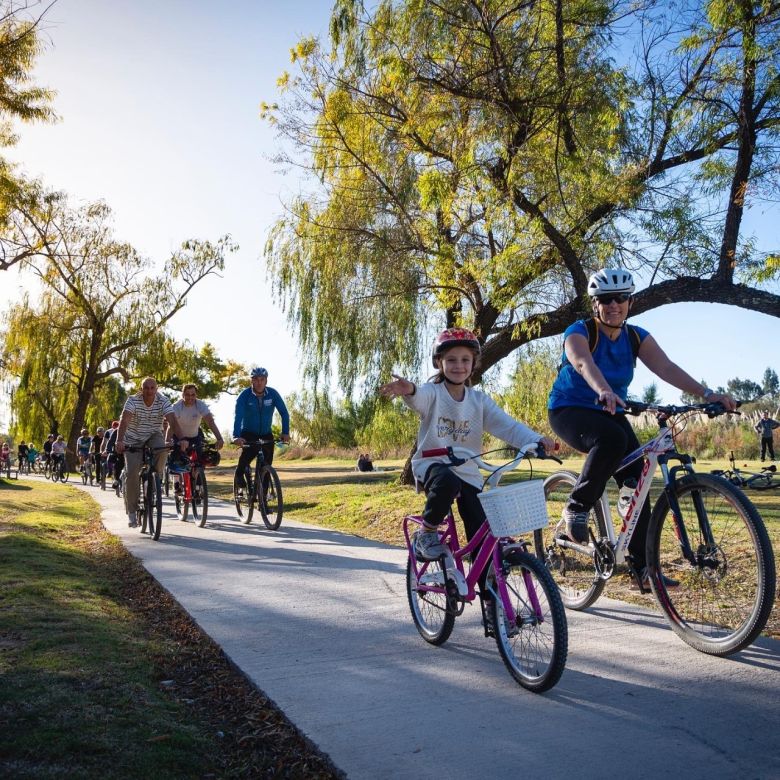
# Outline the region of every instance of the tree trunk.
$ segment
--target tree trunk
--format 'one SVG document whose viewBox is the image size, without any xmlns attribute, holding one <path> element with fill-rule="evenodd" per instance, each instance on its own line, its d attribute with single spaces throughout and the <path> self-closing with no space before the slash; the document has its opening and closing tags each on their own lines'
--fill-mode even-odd
<svg viewBox="0 0 780 780">
<path fill-rule="evenodd" d="M 415 478 L 412 472 L 411 460 L 417 448 L 417 444 L 415 442 L 405 463 L 398 482 L 403 485 L 415 486 Z"/>
</svg>

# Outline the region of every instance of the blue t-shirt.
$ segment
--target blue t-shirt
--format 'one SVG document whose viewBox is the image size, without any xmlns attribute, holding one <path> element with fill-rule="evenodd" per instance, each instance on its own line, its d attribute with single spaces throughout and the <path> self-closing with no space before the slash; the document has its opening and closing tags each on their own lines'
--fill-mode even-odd
<svg viewBox="0 0 780 780">
<path fill-rule="evenodd" d="M 629 334 L 625 324 L 618 338 L 613 342 L 601 332 L 595 349 L 592 354 L 593 359 L 611 388 L 620 398 L 625 399 L 634 373 L 634 357 Z M 562 367 L 552 387 L 548 401 L 548 409 L 554 409 L 569 406 L 595 408 L 598 403 L 598 397 L 581 375 L 576 372 L 566 357 L 564 350 Z M 588 339 L 587 327 L 584 320 L 579 320 L 567 328 L 564 334 L 564 342 L 569 335 L 578 334 Z M 638 333 L 641 342 L 649 335 L 648 331 L 633 325 Z"/>
</svg>

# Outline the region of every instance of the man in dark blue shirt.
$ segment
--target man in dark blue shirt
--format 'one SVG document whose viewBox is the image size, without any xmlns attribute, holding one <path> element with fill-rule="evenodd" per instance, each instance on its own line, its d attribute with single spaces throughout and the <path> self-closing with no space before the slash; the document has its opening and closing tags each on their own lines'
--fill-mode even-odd
<svg viewBox="0 0 780 780">
<path fill-rule="evenodd" d="M 261 449 L 266 463 L 271 464 L 273 460 L 274 446 L 271 427 L 274 411 L 278 411 L 281 417 L 282 429 L 281 440 L 285 443 L 289 442 L 289 414 L 283 400 L 277 391 L 267 386 L 268 370 L 258 366 L 251 371 L 251 386 L 240 393 L 236 402 L 233 430 L 233 443 L 240 445 L 257 443 L 256 446 L 243 449 L 237 465 L 234 477 L 236 489 L 241 490 L 246 487 L 244 472 Z"/>
</svg>

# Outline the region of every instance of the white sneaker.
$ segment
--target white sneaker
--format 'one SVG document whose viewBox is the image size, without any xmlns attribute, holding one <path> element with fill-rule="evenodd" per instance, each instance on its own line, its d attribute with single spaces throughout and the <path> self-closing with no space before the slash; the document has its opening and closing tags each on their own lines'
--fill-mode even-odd
<svg viewBox="0 0 780 780">
<path fill-rule="evenodd" d="M 414 534 L 413 541 L 413 549 L 416 557 L 420 560 L 424 560 L 428 561 L 435 560 L 445 553 L 445 546 L 441 543 L 437 530 L 427 531 L 421 529 Z"/>
</svg>

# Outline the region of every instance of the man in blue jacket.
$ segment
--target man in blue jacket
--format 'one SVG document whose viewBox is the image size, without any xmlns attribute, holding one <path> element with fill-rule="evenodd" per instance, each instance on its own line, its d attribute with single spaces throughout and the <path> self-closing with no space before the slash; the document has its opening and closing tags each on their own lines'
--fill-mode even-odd
<svg viewBox="0 0 780 780">
<path fill-rule="evenodd" d="M 266 463 L 271 464 L 273 460 L 274 446 L 271 427 L 274 411 L 278 411 L 281 417 L 282 429 L 281 440 L 285 443 L 289 442 L 289 414 L 283 400 L 277 391 L 267 386 L 268 370 L 258 366 L 251 371 L 251 386 L 240 393 L 236 402 L 233 430 L 233 443 L 238 445 L 253 444 L 262 439 L 263 443 L 243 449 L 237 465 L 234 477 L 236 488 L 242 490 L 246 488 L 244 472 L 261 449 Z"/>
</svg>

